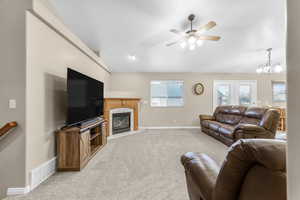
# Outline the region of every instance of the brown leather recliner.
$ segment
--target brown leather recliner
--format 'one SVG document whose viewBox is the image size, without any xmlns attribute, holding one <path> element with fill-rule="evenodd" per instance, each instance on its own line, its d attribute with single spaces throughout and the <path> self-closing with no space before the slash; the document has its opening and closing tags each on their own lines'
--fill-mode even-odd
<svg viewBox="0 0 300 200">
<path fill-rule="evenodd" d="M 207 134 L 217 139 L 225 144 L 229 146 L 239 139 L 256 138 L 263 138 L 274 139 L 279 122 L 280 115 L 278 111 L 274 109 L 263 108 L 255 107 L 233 106 L 220 106 L 216 108 L 213 116 L 204 115 L 200 115 L 200 123 L 202 131 Z"/>
<path fill-rule="evenodd" d="M 287 200 L 286 169 L 286 142 L 277 140 L 257 139 L 242 139 L 234 144 L 230 149 L 225 160 L 220 168 L 215 161 L 205 154 L 193 153 L 187 153 L 181 157 L 181 161 L 185 169 L 187 184 L 190 200 Z"/>
</svg>

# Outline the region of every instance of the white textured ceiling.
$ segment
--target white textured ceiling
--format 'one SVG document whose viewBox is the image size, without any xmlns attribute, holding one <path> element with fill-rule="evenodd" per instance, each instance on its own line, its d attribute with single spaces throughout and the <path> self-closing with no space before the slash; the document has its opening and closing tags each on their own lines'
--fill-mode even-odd
<svg viewBox="0 0 300 200">
<path fill-rule="evenodd" d="M 62 19 L 90 48 L 99 50 L 104 61 L 114 72 L 208 72 L 253 73 L 258 65 L 266 62 L 265 48 L 274 47 L 273 58 L 274 62 L 280 62 L 285 64 L 285 0 L 156 0 L 52 0 L 53 5 Z M 206 34 L 213 35 L 218 35 L 223 38 L 218 42 L 207 41 L 203 46 L 193 51 L 183 50 L 177 45 L 170 47 L 165 46 L 166 42 L 171 41 L 177 37 L 168 30 L 172 28 L 183 30 L 188 28 L 187 16 L 193 12 L 197 16 L 195 25 L 202 25 L 212 20 L 216 21 L 218 25 Z M 128 54 L 136 55 L 137 59 L 135 62 L 128 60 Z"/>
</svg>

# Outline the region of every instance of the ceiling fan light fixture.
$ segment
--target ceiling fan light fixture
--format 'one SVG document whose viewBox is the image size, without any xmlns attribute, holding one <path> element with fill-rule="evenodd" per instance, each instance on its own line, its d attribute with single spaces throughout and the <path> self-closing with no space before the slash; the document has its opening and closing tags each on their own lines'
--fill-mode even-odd
<svg viewBox="0 0 300 200">
<path fill-rule="evenodd" d="M 190 46 L 189 44 L 189 50 L 193 51 L 194 49 L 195 51 L 196 45 L 195 44 L 191 44 Z"/>
<path fill-rule="evenodd" d="M 218 36 L 204 35 L 201 34 L 205 32 L 206 32 L 216 26 L 216 22 L 212 21 L 198 28 L 194 28 L 193 26 L 193 22 L 196 16 L 194 14 L 190 14 L 192 15 L 189 15 L 188 19 L 190 22 L 190 29 L 186 31 L 183 32 L 175 29 L 171 29 L 170 31 L 180 37 L 177 41 L 168 43 L 165 45 L 168 47 L 177 44 L 183 49 L 187 48 L 191 50 L 193 50 L 197 47 L 199 47 L 203 45 L 204 41 L 218 41 L 222 38 Z"/>
<path fill-rule="evenodd" d="M 195 44 L 197 40 L 195 36 L 191 35 L 190 37 L 189 35 L 188 41 L 190 45 L 191 45 Z"/>
<path fill-rule="evenodd" d="M 184 49 L 185 47 L 186 49 L 187 43 L 184 41 L 183 41 L 180 43 L 180 47 Z"/>
<path fill-rule="evenodd" d="M 199 39 L 197 41 L 197 45 L 200 47 L 203 45 L 204 41 Z"/>
</svg>

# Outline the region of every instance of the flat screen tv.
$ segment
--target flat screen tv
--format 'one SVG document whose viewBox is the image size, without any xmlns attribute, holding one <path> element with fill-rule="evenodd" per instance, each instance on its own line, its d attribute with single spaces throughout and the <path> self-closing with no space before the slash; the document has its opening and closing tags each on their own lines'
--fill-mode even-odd
<svg viewBox="0 0 300 200">
<path fill-rule="evenodd" d="M 67 120 L 66 124 L 69 126 L 79 124 L 86 121 L 94 119 L 103 115 L 103 89 L 104 85 L 103 82 L 94 79 L 78 72 L 69 68 L 68 67 L 67 78 L 67 87 L 68 101 Z"/>
</svg>

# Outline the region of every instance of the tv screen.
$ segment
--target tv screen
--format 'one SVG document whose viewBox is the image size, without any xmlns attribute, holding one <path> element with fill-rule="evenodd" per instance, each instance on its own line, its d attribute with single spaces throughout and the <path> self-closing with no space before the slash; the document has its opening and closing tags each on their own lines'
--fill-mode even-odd
<svg viewBox="0 0 300 200">
<path fill-rule="evenodd" d="M 98 117 L 103 116 L 103 90 L 104 84 L 100 81 L 94 79 L 69 68 L 68 67 L 67 80 L 68 105 L 67 125 L 72 125 Z"/>
</svg>

